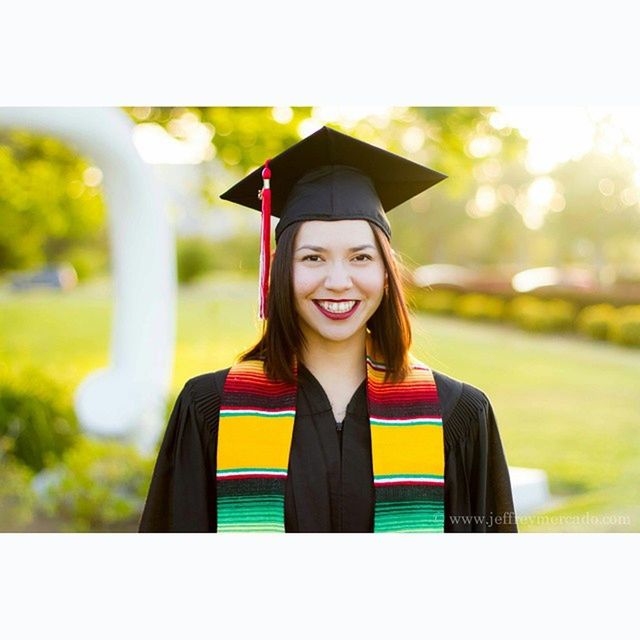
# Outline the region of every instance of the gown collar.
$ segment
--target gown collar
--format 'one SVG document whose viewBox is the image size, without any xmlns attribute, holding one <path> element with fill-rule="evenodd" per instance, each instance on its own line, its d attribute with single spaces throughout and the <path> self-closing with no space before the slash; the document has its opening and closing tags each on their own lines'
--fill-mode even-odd
<svg viewBox="0 0 640 640">
<path fill-rule="evenodd" d="M 298 376 L 299 384 L 303 385 L 311 402 L 309 407 L 306 403 L 299 403 L 295 411 L 301 415 L 309 415 L 333 410 L 326 393 L 320 382 L 302 362 L 298 362 Z M 363 417 L 368 416 L 366 387 L 367 379 L 366 376 L 354 393 L 347 406 L 346 413 L 352 415 Z"/>
</svg>

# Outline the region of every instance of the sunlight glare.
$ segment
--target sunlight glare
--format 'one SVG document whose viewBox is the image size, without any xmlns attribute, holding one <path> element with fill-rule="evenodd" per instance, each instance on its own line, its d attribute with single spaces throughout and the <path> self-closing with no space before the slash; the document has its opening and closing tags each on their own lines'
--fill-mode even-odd
<svg viewBox="0 0 640 640">
<path fill-rule="evenodd" d="M 183 133 L 186 137 L 181 140 L 175 138 L 160 125 L 156 123 L 142 123 L 135 126 L 133 132 L 133 142 L 144 161 L 153 164 L 198 164 L 211 157 L 211 142 L 214 131 L 212 127 L 199 122 L 190 125 L 188 119 L 180 125 L 174 125 L 174 130 Z"/>
<path fill-rule="evenodd" d="M 533 174 L 545 174 L 554 169 L 556 165 L 567 161 L 574 157 L 580 157 L 589 151 L 593 144 L 593 122 L 586 109 L 578 107 L 500 107 L 499 110 L 509 125 L 519 130 L 520 134 L 529 141 L 526 167 Z"/>
<path fill-rule="evenodd" d="M 411 126 L 406 130 L 402 136 L 401 144 L 407 153 L 414 153 L 420 150 L 424 145 L 426 136 L 424 130 L 418 126 Z"/>
<path fill-rule="evenodd" d="M 102 183 L 103 175 L 102 171 L 98 167 L 92 166 L 86 169 L 83 173 L 83 181 L 87 186 L 92 187 L 97 187 Z"/>
<path fill-rule="evenodd" d="M 482 185 L 477 190 L 475 198 L 475 203 L 477 208 L 480 213 L 486 215 L 493 212 L 495 210 L 497 203 L 497 198 L 495 189 L 489 185 Z"/>
<path fill-rule="evenodd" d="M 279 107 L 272 107 L 272 116 L 274 120 L 280 124 L 287 124 L 292 120 L 294 113 L 292 108 L 288 106 L 283 106 Z"/>
</svg>

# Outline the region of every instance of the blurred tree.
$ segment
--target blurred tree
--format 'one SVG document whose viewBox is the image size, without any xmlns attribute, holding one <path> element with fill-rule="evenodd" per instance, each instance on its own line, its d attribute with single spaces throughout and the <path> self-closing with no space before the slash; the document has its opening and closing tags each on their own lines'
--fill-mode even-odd
<svg viewBox="0 0 640 640">
<path fill-rule="evenodd" d="M 277 108 L 265 107 L 126 107 L 127 111 L 136 122 L 155 122 L 179 139 L 182 131 L 181 120 L 195 118 L 211 127 L 215 160 L 239 177 L 304 137 L 315 127 L 324 124 L 427 165 L 448 175 L 448 180 L 396 210 L 393 215 L 399 222 L 393 225 L 396 248 L 411 262 L 455 260 L 468 263 L 470 256 L 456 249 L 461 237 L 468 236 L 472 228 L 479 243 L 472 258 L 479 262 L 494 262 L 499 256 L 490 241 L 478 237 L 478 228 L 489 234 L 488 225 L 471 220 L 467 204 L 484 184 L 495 182 L 501 174 L 502 162 L 522 162 L 527 143 L 514 129 L 499 127 L 493 116 L 497 110 L 490 107 L 400 107 L 354 116 L 353 111 L 314 107 Z M 211 171 L 201 190 L 210 203 L 221 204 L 217 196 L 231 181 L 225 176 L 225 185 L 215 183 L 215 172 Z M 518 244 L 512 237 L 506 244 Z"/>
<path fill-rule="evenodd" d="M 498 111 L 490 107 L 401 107 L 372 111 L 314 107 L 146 107 L 124 107 L 135 123 L 157 123 L 178 140 L 188 138 L 194 122 L 208 129 L 211 140 L 205 162 L 210 164 L 200 191 L 204 200 L 217 206 L 233 206 L 221 202 L 217 196 L 237 178 L 325 124 L 437 169 L 450 177 L 446 181 L 395 210 L 391 217 L 396 249 L 411 263 L 454 262 L 467 265 L 509 263 L 516 268 L 588 258 L 598 270 L 614 260 L 621 264 L 635 260 L 639 227 L 638 190 L 633 181 L 633 165 L 622 157 L 597 150 L 557 168 L 549 175 L 556 187 L 555 203 L 532 222 L 529 190 L 539 177 L 529 173 L 525 163 L 527 141 L 503 122 Z M 105 211 L 100 189 L 101 173 L 59 141 L 22 132 L 0 132 L 0 271 L 35 266 L 67 257 L 87 273 L 99 267 L 90 252 L 97 250 L 106 255 Z"/>
<path fill-rule="evenodd" d="M 65 259 L 68 253 L 78 250 L 79 245 L 106 252 L 105 209 L 99 185 L 102 174 L 87 160 L 58 140 L 17 130 L 1 130 L 0 135 L 0 246 L 0 272 L 12 269 L 28 268 Z"/>
<path fill-rule="evenodd" d="M 595 148 L 578 160 L 572 160 L 558 167 L 552 174 L 566 204 L 563 210 L 548 213 L 544 231 L 554 239 L 556 255 L 555 260 L 558 264 L 580 262 L 590 265 L 599 276 L 603 277 L 603 270 L 607 265 L 620 266 L 632 260 L 633 240 L 640 236 L 640 223 L 639 190 L 633 179 L 635 168 L 632 162 L 617 154 L 604 153 Z M 628 254 L 623 250 L 628 247 Z"/>
</svg>

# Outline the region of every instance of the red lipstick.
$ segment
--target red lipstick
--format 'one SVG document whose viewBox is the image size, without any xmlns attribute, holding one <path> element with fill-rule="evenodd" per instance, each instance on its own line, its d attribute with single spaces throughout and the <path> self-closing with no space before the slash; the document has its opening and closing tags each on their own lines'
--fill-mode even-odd
<svg viewBox="0 0 640 640">
<path fill-rule="evenodd" d="M 331 312 L 321 306 L 315 299 L 313 302 L 321 313 L 327 317 L 333 320 L 343 320 L 351 317 L 359 306 L 360 300 L 356 301 L 352 308 L 348 311 L 343 313 L 337 313 Z M 348 302 L 351 300 L 331 300 L 331 302 Z"/>
</svg>

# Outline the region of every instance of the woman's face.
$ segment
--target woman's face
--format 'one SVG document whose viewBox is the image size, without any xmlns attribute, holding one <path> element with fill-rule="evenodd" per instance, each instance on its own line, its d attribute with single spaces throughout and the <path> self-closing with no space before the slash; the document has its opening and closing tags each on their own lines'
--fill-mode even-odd
<svg viewBox="0 0 640 640">
<path fill-rule="evenodd" d="M 304 335 L 309 340 L 345 341 L 365 331 L 367 322 L 377 309 L 383 297 L 386 276 L 383 259 L 377 246 L 374 234 L 368 222 L 361 220 L 340 220 L 336 221 L 308 221 L 303 223 L 298 231 L 294 246 L 293 263 L 293 284 L 295 305 Z"/>
</svg>

